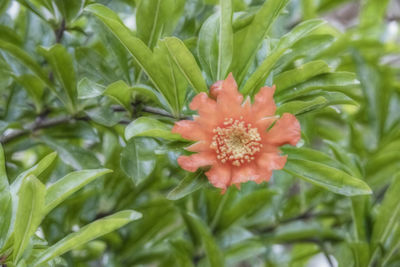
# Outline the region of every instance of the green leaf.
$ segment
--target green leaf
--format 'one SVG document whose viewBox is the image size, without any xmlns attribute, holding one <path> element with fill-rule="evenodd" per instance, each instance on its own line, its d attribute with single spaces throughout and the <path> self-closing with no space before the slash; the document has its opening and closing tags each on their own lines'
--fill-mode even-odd
<svg viewBox="0 0 400 267">
<path fill-rule="evenodd" d="M 12 207 L 11 202 L 11 196 L 10 192 L 9 183 L 6 171 L 4 152 L 2 147 L 0 143 L 0 212 L 1 216 L 0 225 L 0 249 L 6 240 L 7 234 L 10 226 L 11 218 Z"/>
<path fill-rule="evenodd" d="M 172 108 L 175 117 L 179 117 L 179 114 L 184 104 L 185 96 L 186 96 L 187 82 L 181 70 L 174 60 L 169 54 L 167 39 L 163 39 L 158 42 L 156 47 L 154 48 L 154 52 L 153 56 L 154 64 L 158 64 L 158 68 L 157 79 L 162 86 L 161 87 L 162 93 L 166 98 L 168 102 Z"/>
<path fill-rule="evenodd" d="M 232 18 L 233 11 L 232 6 L 232 0 L 220 0 L 220 12 L 221 10 L 219 25 L 219 35 L 218 42 L 219 40 L 218 51 L 218 59 L 217 80 L 221 80 L 226 78 L 232 60 L 233 52 L 233 41 Z"/>
<path fill-rule="evenodd" d="M 17 194 L 17 192 L 18 192 L 22 182 L 26 177 L 30 175 L 34 175 L 36 177 L 40 177 L 40 174 L 46 170 L 53 162 L 56 158 L 57 156 L 57 152 L 53 152 L 49 154 L 48 154 L 35 165 L 29 169 L 18 175 L 17 177 L 12 184 L 11 187 L 13 194 Z"/>
<path fill-rule="evenodd" d="M 85 149 L 80 146 L 71 143 L 64 140 L 60 140 L 53 138 L 48 135 L 39 137 L 41 141 L 48 146 L 57 151 L 61 159 L 67 164 L 71 166 L 75 169 L 79 170 L 91 168 L 97 168 L 101 165 L 99 161 L 93 152 L 87 149 Z"/>
<path fill-rule="evenodd" d="M 276 94 L 281 91 L 306 81 L 315 76 L 326 73 L 331 72 L 331 70 L 325 62 L 321 60 L 315 60 L 317 61 L 312 61 L 300 66 L 297 68 L 281 73 L 273 79 L 276 86 Z"/>
<path fill-rule="evenodd" d="M 85 99 L 97 97 L 103 94 L 103 92 L 105 89 L 105 87 L 90 80 L 85 77 L 79 81 L 77 89 L 78 99 Z"/>
<path fill-rule="evenodd" d="M 188 213 L 182 213 L 184 219 L 187 227 L 188 227 L 189 231 L 193 237 L 201 241 L 204 247 L 209 263 L 211 267 L 219 267 L 224 266 L 224 259 L 223 254 L 221 250 L 218 246 L 215 240 L 210 232 L 208 227 L 204 223 L 201 219 L 194 214 Z"/>
<path fill-rule="evenodd" d="M 242 218 L 253 213 L 261 208 L 270 201 L 275 192 L 268 189 L 264 189 L 262 190 L 258 190 L 247 195 L 243 197 L 229 208 L 224 211 L 221 217 L 222 218 L 219 222 L 218 230 L 224 230 L 228 228 L 237 221 Z"/>
<path fill-rule="evenodd" d="M 31 97 L 37 108 L 37 110 L 41 110 L 43 103 L 42 99 L 44 92 L 46 84 L 39 78 L 35 75 L 25 74 L 26 75 L 17 76 L 15 77 L 16 81 L 22 85 L 25 88 L 29 95 Z"/>
<path fill-rule="evenodd" d="M 149 0 L 145 1 L 140 1 L 137 7 L 136 16 L 136 23 L 137 27 L 138 37 L 151 48 L 153 48 L 157 42 L 158 39 L 161 38 L 164 32 L 171 33 L 178 19 L 180 14 L 183 10 L 183 6 L 185 1 L 167 0 Z"/>
<path fill-rule="evenodd" d="M 1 39 L 8 42 L 18 46 L 21 46 L 22 42 L 21 38 L 17 35 L 15 30 L 6 26 L 2 25 L 0 25 L 0 39 Z"/>
<path fill-rule="evenodd" d="M 79 14 L 80 13 L 82 8 L 85 3 L 85 0 L 58 0 L 53 3 L 57 6 L 57 7 L 63 18 L 65 18 L 69 23 L 69 21 L 73 21 Z"/>
<path fill-rule="evenodd" d="M 188 173 L 182 181 L 172 190 L 168 193 L 167 198 L 167 199 L 172 200 L 177 200 L 182 198 L 198 190 L 208 184 L 208 180 L 207 179 L 204 175 L 203 171 L 199 171 L 192 173 Z"/>
<path fill-rule="evenodd" d="M 208 82 L 214 82 L 217 80 L 218 66 L 219 50 L 218 45 L 219 45 L 218 40 L 218 23 L 219 21 L 218 14 L 214 14 L 207 19 L 203 24 L 200 30 L 198 38 L 197 47 L 197 52 L 200 64 L 208 79 Z"/>
<path fill-rule="evenodd" d="M 77 97 L 77 85 L 73 63 L 72 57 L 68 52 L 65 47 L 60 44 L 57 44 L 47 49 L 42 47 L 39 48 L 39 52 L 44 56 L 52 68 L 56 78 L 60 83 L 67 97 L 69 105 L 70 110 L 75 112 L 75 108 Z"/>
<path fill-rule="evenodd" d="M 33 175 L 29 175 L 26 179 L 23 180 L 21 187 L 18 193 L 19 200 L 17 209 L 14 229 L 13 262 L 17 263 L 28 244 L 30 240 L 42 221 L 46 189 L 44 185 Z"/>
<path fill-rule="evenodd" d="M 20 61 L 35 74 L 44 82 L 51 87 L 51 83 L 48 78 L 47 75 L 31 56 L 22 49 L 15 45 L 11 43 L 10 43 L 0 40 L 0 49 L 4 50 L 11 54 L 12 55 Z"/>
<path fill-rule="evenodd" d="M 241 85 L 254 58 L 273 23 L 280 14 L 289 1 L 290 0 L 269 0 L 264 2 L 264 3 L 256 14 L 250 25 L 236 32 L 234 36 L 234 51 L 232 65 L 231 69 L 234 70 L 234 75 L 238 84 Z"/>
<path fill-rule="evenodd" d="M 45 201 L 45 209 L 44 214 L 49 213 L 52 209 L 58 205 L 74 193 L 97 178 L 113 171 L 106 169 L 95 169 L 93 170 L 84 170 L 80 171 L 72 172 L 68 174 L 47 188 L 46 196 Z"/>
<path fill-rule="evenodd" d="M 286 100 L 293 99 L 297 97 L 305 95 L 313 91 L 336 92 L 340 92 L 345 94 L 352 98 L 358 98 L 358 90 L 353 90 L 360 88 L 360 84 L 356 77 L 354 73 L 346 72 L 336 72 L 334 73 L 322 74 L 307 81 L 301 84 L 299 84 L 294 88 L 281 92 L 277 95 L 276 99 L 280 101 Z"/>
<path fill-rule="evenodd" d="M 324 97 L 320 96 L 319 96 L 314 99 L 310 101 L 291 101 L 279 106 L 276 112 L 277 114 L 281 115 L 284 113 L 290 113 L 295 115 L 299 115 L 312 111 L 322 108 L 326 106 L 328 102 Z"/>
<path fill-rule="evenodd" d="M 137 184 L 144 180 L 151 174 L 155 167 L 156 159 L 154 153 L 155 150 L 158 146 L 154 140 L 150 138 L 140 137 L 135 138 L 131 138 L 122 152 L 120 162 L 122 170 Z"/>
<path fill-rule="evenodd" d="M 183 42 L 177 38 L 173 37 L 169 37 L 162 40 L 167 48 L 169 54 L 187 81 L 193 88 L 197 93 L 203 92 L 207 92 L 208 90 L 206 83 L 202 75 L 200 68 L 199 68 L 195 59 L 191 53 L 187 48 Z"/>
<path fill-rule="evenodd" d="M 288 33 L 282 37 L 277 45 L 273 50 L 250 77 L 247 81 L 242 90 L 243 95 L 253 95 L 264 85 L 265 81 L 269 75 L 275 65 L 281 56 L 292 46 L 298 41 L 311 33 L 312 31 L 326 23 L 322 20 L 318 19 L 313 19 L 301 23 L 294 28 Z"/>
<path fill-rule="evenodd" d="M 127 211 L 122 211 L 98 220 L 83 227 L 76 232 L 69 235 L 62 239 L 52 246 L 47 249 L 42 253 L 39 256 L 32 264 L 34 266 L 39 266 L 47 262 L 52 259 L 61 255 L 90 241 L 113 231 L 122 227 L 130 222 L 134 220 L 140 219 L 142 215 L 136 211 L 126 210 Z"/>
<path fill-rule="evenodd" d="M 111 97 L 113 99 L 118 103 L 123 106 L 126 110 L 131 111 L 132 109 L 130 103 L 131 105 L 131 94 L 132 90 L 131 87 L 121 80 L 111 84 L 105 89 L 104 94 Z"/>
<path fill-rule="evenodd" d="M 335 193 L 347 196 L 351 196 L 372 194 L 372 192 L 368 185 L 363 181 L 348 174 L 343 171 L 318 162 L 308 161 L 310 160 L 292 159 L 289 157 L 288 161 L 284 169 L 287 172 L 295 176 Z"/>
<path fill-rule="evenodd" d="M 179 117 L 179 114 L 182 107 L 186 91 L 186 84 L 182 83 L 182 81 L 186 81 L 169 56 L 168 51 L 163 41 L 159 41 L 159 46 L 154 48 L 154 55 L 152 52 L 139 38 L 134 37 L 128 28 L 122 23 L 120 19 L 113 11 L 102 5 L 98 4 L 92 4 L 86 7 L 86 10 L 91 12 L 97 16 L 111 31 L 126 48 L 140 67 L 144 70 L 156 88 L 164 97 L 167 101 L 174 116 Z"/>
<path fill-rule="evenodd" d="M 400 205 L 398 204 L 400 199 L 400 173 L 394 175 L 392 182 L 388 190 L 385 194 L 383 201 L 378 210 L 378 214 L 376 216 L 376 220 L 373 227 L 372 238 L 372 243 L 375 249 L 377 245 L 387 246 L 386 242 L 391 238 L 392 234 L 391 234 L 394 229 L 395 224 L 399 222 L 400 218 Z"/>
<path fill-rule="evenodd" d="M 2 192 L 9 189 L 9 184 L 7 175 L 5 165 L 5 160 L 4 151 L 2 146 L 0 143 L 0 192 Z"/>
<path fill-rule="evenodd" d="M 129 141 L 132 137 L 141 136 L 145 136 L 150 137 L 161 138 L 174 141 L 176 140 L 185 141 L 180 135 L 171 132 L 171 126 L 160 121 L 156 119 L 148 117 L 140 117 L 132 122 L 126 127 L 125 132 L 125 139 Z"/>
</svg>

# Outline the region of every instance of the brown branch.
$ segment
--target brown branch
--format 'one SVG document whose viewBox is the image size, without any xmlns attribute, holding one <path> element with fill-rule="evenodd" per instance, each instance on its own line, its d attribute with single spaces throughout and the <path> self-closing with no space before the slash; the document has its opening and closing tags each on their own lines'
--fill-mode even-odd
<svg viewBox="0 0 400 267">
<path fill-rule="evenodd" d="M 66 29 L 66 23 L 65 19 L 62 19 L 61 23 L 59 28 L 54 31 L 55 33 L 56 39 L 56 43 L 61 43 L 61 41 L 64 35 L 64 33 Z"/>
<path fill-rule="evenodd" d="M 75 122 L 77 120 L 87 120 L 90 118 L 86 117 L 76 118 L 68 116 L 64 117 L 62 117 L 50 119 L 44 119 L 40 117 L 38 117 L 36 121 L 27 126 L 25 129 L 15 130 L 13 131 L 9 134 L 0 136 L 0 143 L 5 144 L 13 140 L 26 135 L 31 134 L 41 129 L 43 129 L 52 127 L 57 126 L 62 124 Z"/>
</svg>

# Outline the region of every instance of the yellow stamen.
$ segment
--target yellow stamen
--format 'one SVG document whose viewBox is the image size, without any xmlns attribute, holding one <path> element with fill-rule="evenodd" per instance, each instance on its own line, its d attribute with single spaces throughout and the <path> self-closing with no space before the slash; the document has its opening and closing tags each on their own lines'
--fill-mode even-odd
<svg viewBox="0 0 400 267">
<path fill-rule="evenodd" d="M 254 155 L 261 150 L 262 145 L 260 136 L 257 128 L 252 128 L 252 124 L 243 122 L 241 117 L 239 121 L 232 118 L 226 118 L 221 127 L 217 127 L 212 131 L 216 134 L 213 137 L 210 147 L 217 152 L 217 158 L 223 163 L 230 161 L 232 165 L 239 166 L 242 164 L 250 162 L 255 159 Z"/>
</svg>

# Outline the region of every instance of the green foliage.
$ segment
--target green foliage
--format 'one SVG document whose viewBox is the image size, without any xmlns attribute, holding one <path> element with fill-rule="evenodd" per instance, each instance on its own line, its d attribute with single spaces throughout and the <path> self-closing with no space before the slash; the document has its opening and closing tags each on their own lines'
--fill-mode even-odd
<svg viewBox="0 0 400 267">
<path fill-rule="evenodd" d="M 61 0 L 2 0 L 0 7 L 0 266 L 16 267 L 31 266 L 113 266 L 276 266 L 307 267 L 320 256 L 332 266 L 347 267 L 392 267 L 400 265 L 400 175 L 400 42 L 398 1 L 356 0 L 123 0 L 104 1 Z M 252 99 L 261 87 L 275 85 L 276 116 L 292 112 L 301 123 L 301 140 L 296 147 L 283 146 L 281 152 L 289 157 L 283 170 L 274 172 L 269 183 L 245 183 L 239 188 L 231 187 L 223 194 L 209 183 L 205 174 L 209 167 L 191 173 L 179 167 L 176 159 L 193 143 L 170 131 L 177 120 L 192 120 L 197 114 L 188 107 L 195 94 L 207 92 L 213 83 L 226 78 L 229 73 L 233 74 L 243 95 Z"/>
</svg>

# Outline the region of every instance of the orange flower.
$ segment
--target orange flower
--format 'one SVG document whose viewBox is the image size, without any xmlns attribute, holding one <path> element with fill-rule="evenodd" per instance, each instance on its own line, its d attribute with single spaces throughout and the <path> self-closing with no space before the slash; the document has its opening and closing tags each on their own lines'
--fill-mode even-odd
<svg viewBox="0 0 400 267">
<path fill-rule="evenodd" d="M 244 182 L 251 181 L 258 183 L 269 181 L 273 170 L 281 170 L 285 165 L 287 156 L 280 156 L 278 147 L 287 144 L 296 145 L 300 138 L 300 124 L 293 114 L 284 113 L 281 118 L 274 116 L 276 108 L 273 98 L 275 87 L 263 87 L 255 97 L 253 105 L 248 98 L 243 104 L 243 96 L 238 92 L 237 85 L 232 75 L 230 73 L 226 80 L 216 82 L 210 89 L 211 98 L 203 92 L 195 96 L 190 105 L 191 110 L 198 110 L 199 116 L 195 116 L 194 121 L 188 120 L 183 120 L 175 123 L 172 132 L 181 134 L 184 139 L 198 141 L 186 149 L 198 153 L 187 156 L 180 156 L 177 163 L 187 171 L 194 172 L 200 167 L 211 166 L 210 170 L 206 172 L 208 179 L 215 186 L 224 190 L 233 183 L 237 186 Z"/>
</svg>

